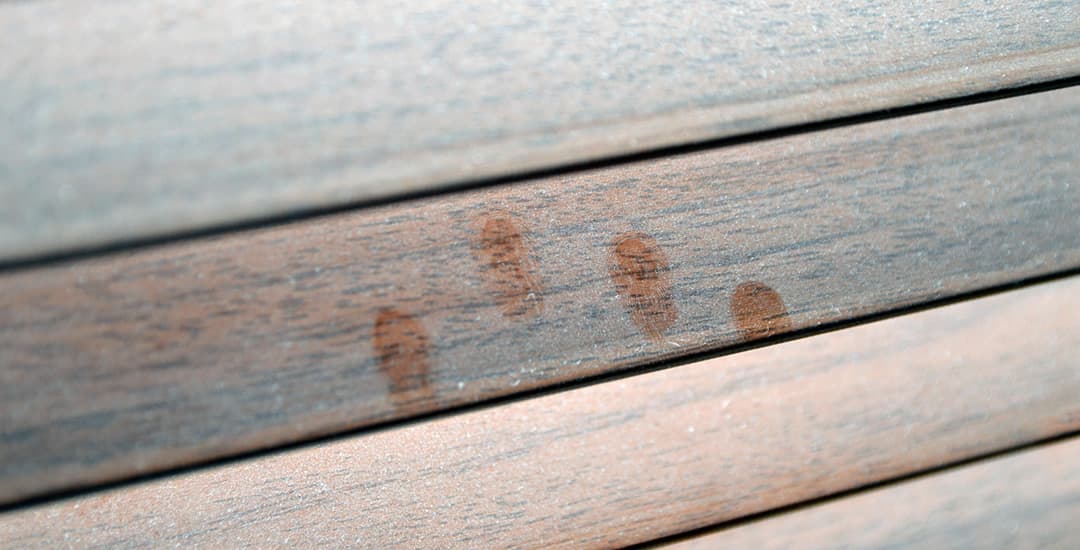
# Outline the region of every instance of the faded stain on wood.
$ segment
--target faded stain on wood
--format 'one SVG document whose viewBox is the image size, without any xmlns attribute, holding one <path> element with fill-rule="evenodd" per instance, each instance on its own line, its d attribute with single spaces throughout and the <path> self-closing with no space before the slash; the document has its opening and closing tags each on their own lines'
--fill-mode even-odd
<svg viewBox="0 0 1080 550">
<path fill-rule="evenodd" d="M 498 213 L 484 217 L 482 230 L 475 246 L 475 252 L 481 264 L 482 274 L 498 305 L 506 317 L 530 319 L 543 313 L 543 284 L 540 271 L 531 254 L 521 223 L 508 214 Z"/>
<path fill-rule="evenodd" d="M 430 360 L 431 347 L 429 335 L 420 321 L 413 316 L 393 308 L 387 308 L 380 311 L 376 319 L 374 327 L 373 342 L 380 369 L 391 381 L 389 396 L 398 403 L 407 403 L 416 399 L 427 400 L 434 398 L 428 378 L 431 367 Z"/>
<path fill-rule="evenodd" d="M 733 293 L 730 307 L 732 317 L 742 337 L 748 340 L 763 338 L 791 331 L 792 324 L 786 308 L 780 295 L 775 290 L 760 282 L 752 281 L 740 284 Z"/>
<path fill-rule="evenodd" d="M 646 336 L 655 341 L 661 340 L 665 332 L 675 324 L 678 316 L 676 304 L 672 295 L 671 268 L 667 256 L 653 238 L 639 231 L 620 235 L 613 241 L 609 270 L 612 281 L 632 321 Z"/>
</svg>

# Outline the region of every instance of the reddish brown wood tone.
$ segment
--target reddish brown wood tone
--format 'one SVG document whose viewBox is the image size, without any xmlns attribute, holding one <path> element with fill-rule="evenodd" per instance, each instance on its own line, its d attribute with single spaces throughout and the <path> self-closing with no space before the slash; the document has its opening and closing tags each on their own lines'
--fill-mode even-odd
<svg viewBox="0 0 1080 550">
<path fill-rule="evenodd" d="M 532 183 L 423 200 L 48 267 L 0 274 L 0 501 L 4 502 L 343 431 L 707 350 L 720 349 L 769 335 L 842 321 L 1080 265 L 1079 125 L 1080 90 L 1065 90 L 539 180 Z"/>
<path fill-rule="evenodd" d="M 192 472 L 14 511 L 0 517 L 0 542 L 13 547 L 184 545 L 215 546 L 282 546 L 296 544 L 379 547 L 600 547 L 647 541 L 1080 429 L 1080 278 L 1073 278 L 692 364 Z M 1075 470 L 1060 466 L 1024 479 L 1059 480 L 1063 487 L 1075 487 Z M 944 487 L 939 498 L 964 502 L 964 496 Z M 1032 495 L 1030 487 L 1017 489 L 1025 499 Z M 1008 490 L 998 483 L 992 493 Z"/>
<path fill-rule="evenodd" d="M 863 549 L 907 548 L 964 549 L 980 548 L 1039 549 L 1068 549 L 1075 548 L 1080 532 L 1080 440 L 1073 439 L 951 470 L 863 493 L 662 546 L 670 550 L 704 550 L 721 548 L 790 549 L 858 548 Z"/>
</svg>

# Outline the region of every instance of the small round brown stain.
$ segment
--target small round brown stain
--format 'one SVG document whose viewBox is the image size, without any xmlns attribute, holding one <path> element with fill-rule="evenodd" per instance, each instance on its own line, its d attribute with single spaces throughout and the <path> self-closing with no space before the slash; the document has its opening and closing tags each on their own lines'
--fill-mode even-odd
<svg viewBox="0 0 1080 550">
<path fill-rule="evenodd" d="M 620 234 L 614 241 L 609 263 L 609 272 L 617 292 L 635 325 L 652 340 L 660 340 L 665 332 L 673 326 L 677 319 L 678 314 L 673 295 L 669 259 L 652 237 L 638 232 Z"/>
<path fill-rule="evenodd" d="M 782 299 L 777 292 L 763 283 L 753 281 L 740 284 L 735 290 L 730 303 L 732 317 L 743 339 L 756 339 L 791 331 L 792 323 Z"/>
<path fill-rule="evenodd" d="M 508 215 L 495 215 L 485 219 L 478 241 L 474 249 L 482 268 L 481 272 L 486 284 L 494 295 L 496 303 L 507 318 L 531 318 L 543 313 L 543 283 L 536 263 L 532 258 L 520 225 Z"/>
<path fill-rule="evenodd" d="M 430 367 L 430 339 L 422 323 L 413 316 L 394 308 L 385 308 L 380 311 L 376 319 L 373 336 L 374 346 L 381 370 L 391 381 L 391 398 L 399 405 L 410 401 L 428 399 L 432 397 L 432 390 L 428 382 Z"/>
</svg>

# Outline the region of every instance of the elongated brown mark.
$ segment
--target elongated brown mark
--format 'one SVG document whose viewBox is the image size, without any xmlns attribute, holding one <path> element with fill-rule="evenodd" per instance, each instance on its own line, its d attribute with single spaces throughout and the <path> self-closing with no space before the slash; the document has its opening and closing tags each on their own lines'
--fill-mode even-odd
<svg viewBox="0 0 1080 550">
<path fill-rule="evenodd" d="M 504 316 L 511 318 L 531 318 L 543 313 L 543 284 L 538 267 L 532 258 L 520 224 L 507 214 L 496 214 L 485 219 L 479 238 L 474 249 L 482 267 L 481 274 Z"/>
<path fill-rule="evenodd" d="M 660 340 L 666 331 L 675 324 L 678 314 L 673 296 L 669 259 L 653 238 L 640 232 L 631 232 L 619 235 L 613 242 L 609 263 L 609 272 L 617 292 L 635 325 L 652 340 Z"/>
<path fill-rule="evenodd" d="M 740 284 L 735 290 L 730 303 L 731 313 L 735 323 L 743 339 L 747 340 L 761 338 L 790 331 L 793 326 L 782 298 L 776 291 L 761 282 L 751 281 Z"/>
<path fill-rule="evenodd" d="M 399 406 L 412 401 L 429 399 L 434 395 L 428 380 L 430 368 L 430 338 L 422 323 L 413 316 L 394 308 L 385 308 L 380 311 L 376 319 L 373 336 L 374 346 L 380 369 L 390 380 L 391 399 Z"/>
</svg>

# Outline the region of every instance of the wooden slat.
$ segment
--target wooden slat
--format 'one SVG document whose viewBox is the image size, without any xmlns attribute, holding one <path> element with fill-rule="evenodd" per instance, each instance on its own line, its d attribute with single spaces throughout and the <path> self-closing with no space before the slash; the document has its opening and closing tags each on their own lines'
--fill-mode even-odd
<svg viewBox="0 0 1080 550">
<path fill-rule="evenodd" d="M 103 546 L 284 546 L 296 540 L 314 546 L 415 547 L 614 546 L 652 539 L 1080 429 L 1080 278 L 1072 278 L 698 363 L 206 469 L 14 511 L 0 517 L 0 540 L 11 547 Z"/>
<path fill-rule="evenodd" d="M 0 4 L 0 259 L 10 259 L 380 197 L 488 177 L 1042 81 L 1080 74 L 1080 15 L 1074 0 L 1040 0 L 993 3 L 952 0 L 823 2 L 691 1 L 640 0 L 616 3 L 593 0 L 561 5 L 438 0 L 349 2 L 313 0 L 295 6 L 252 0 L 178 0 L 69 2 L 34 0 Z"/>
<path fill-rule="evenodd" d="M 1076 548 L 1080 533 L 1080 439 L 1070 440 L 864 493 L 663 546 L 671 550 L 684 550 L 728 548 L 782 549 L 855 548 L 1014 549 L 1029 548 L 1066 550 Z"/>
<path fill-rule="evenodd" d="M 0 464 L 0 502 L 340 431 L 778 334 L 844 320 L 1080 265 L 1080 140 L 1080 88 L 543 180 L 536 183 L 451 196 L 87 261 L 0 275 Z"/>
</svg>

